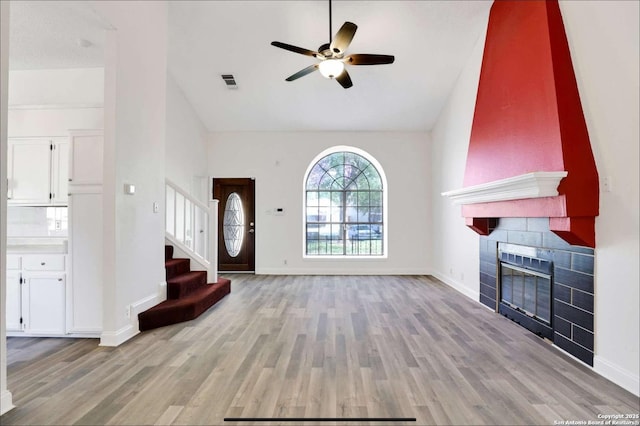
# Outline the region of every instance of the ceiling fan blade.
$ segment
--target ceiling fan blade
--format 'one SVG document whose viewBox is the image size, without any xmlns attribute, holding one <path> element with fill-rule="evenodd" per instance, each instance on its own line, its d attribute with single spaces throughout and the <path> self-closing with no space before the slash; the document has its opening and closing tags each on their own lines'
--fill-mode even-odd
<svg viewBox="0 0 640 426">
<path fill-rule="evenodd" d="M 354 36 L 357 29 L 357 25 L 353 23 L 349 22 L 345 22 L 336 34 L 330 45 L 331 52 L 335 54 L 343 54 L 346 50 L 351 42 Z"/>
<path fill-rule="evenodd" d="M 314 64 L 301 70 L 287 78 L 286 77 L 286 81 L 293 81 L 310 73 L 318 69 L 318 64 Z"/>
<path fill-rule="evenodd" d="M 353 86 L 353 84 L 349 75 L 346 69 L 341 73 L 341 74 L 336 77 L 335 78 L 343 88 L 347 89 Z"/>
<path fill-rule="evenodd" d="M 393 55 L 366 54 L 353 54 L 344 59 L 345 63 L 352 65 L 370 65 L 389 64 L 393 63 L 395 59 Z"/>
<path fill-rule="evenodd" d="M 316 57 L 320 57 L 319 53 L 314 51 L 299 47 L 280 42 L 276 41 L 272 41 L 271 45 L 290 51 L 304 55 L 309 56 Z"/>
</svg>

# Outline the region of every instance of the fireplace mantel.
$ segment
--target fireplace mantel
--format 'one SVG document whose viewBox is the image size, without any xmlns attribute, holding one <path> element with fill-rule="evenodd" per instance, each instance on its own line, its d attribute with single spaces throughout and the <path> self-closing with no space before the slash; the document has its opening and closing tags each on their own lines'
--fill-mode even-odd
<svg viewBox="0 0 640 426">
<path fill-rule="evenodd" d="M 456 204 L 471 204 L 525 199 L 532 198 L 552 197 L 559 195 L 558 188 L 561 180 L 567 176 L 568 171 L 560 171 L 558 172 L 534 172 L 481 184 L 462 188 L 441 193 L 441 195 L 449 198 Z"/>
</svg>

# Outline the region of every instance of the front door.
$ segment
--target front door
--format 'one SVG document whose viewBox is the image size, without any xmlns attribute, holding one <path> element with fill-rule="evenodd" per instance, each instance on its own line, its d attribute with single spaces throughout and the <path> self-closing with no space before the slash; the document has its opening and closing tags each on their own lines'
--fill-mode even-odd
<svg viewBox="0 0 640 426">
<path fill-rule="evenodd" d="M 213 197 L 219 201 L 218 239 L 219 271 L 236 272 L 253 272 L 255 268 L 255 180 L 248 178 L 213 178 Z"/>
</svg>

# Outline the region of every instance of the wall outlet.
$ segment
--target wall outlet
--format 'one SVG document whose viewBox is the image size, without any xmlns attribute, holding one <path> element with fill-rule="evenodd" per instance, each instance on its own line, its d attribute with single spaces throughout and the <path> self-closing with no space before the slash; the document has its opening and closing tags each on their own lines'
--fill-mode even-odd
<svg viewBox="0 0 640 426">
<path fill-rule="evenodd" d="M 125 310 L 125 314 L 127 319 L 130 319 L 131 317 L 131 305 L 127 305 L 127 306 Z"/>
<path fill-rule="evenodd" d="M 284 259 L 283 262 L 284 265 L 287 265 L 287 259 Z"/>
</svg>

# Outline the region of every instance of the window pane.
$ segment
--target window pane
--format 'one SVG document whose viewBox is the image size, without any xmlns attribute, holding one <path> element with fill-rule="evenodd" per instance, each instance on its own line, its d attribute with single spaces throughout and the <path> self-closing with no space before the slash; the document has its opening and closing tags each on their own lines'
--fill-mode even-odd
<svg viewBox="0 0 640 426">
<path fill-rule="evenodd" d="M 229 256 L 236 257 L 240 252 L 244 237 L 244 230 L 245 226 L 244 219 L 244 212 L 240 196 L 235 192 L 230 194 L 226 201 L 223 216 L 223 234 L 225 246 Z"/>
<path fill-rule="evenodd" d="M 322 168 L 317 165 L 312 168 L 307 179 L 306 188 L 309 189 L 317 189 L 319 186 L 320 179 L 324 176 L 325 172 Z"/>
<path fill-rule="evenodd" d="M 370 204 L 370 193 L 367 191 L 357 192 L 358 206 L 361 207 L 368 207 Z"/>
<path fill-rule="evenodd" d="M 377 207 L 373 208 L 370 208 L 369 215 L 369 221 L 373 223 L 382 223 L 383 221 L 382 213 L 382 209 Z"/>
<path fill-rule="evenodd" d="M 307 207 L 313 206 L 317 206 L 319 205 L 318 200 L 318 193 L 314 191 L 307 191 L 306 196 L 306 203 Z"/>
<path fill-rule="evenodd" d="M 357 222 L 369 222 L 369 208 L 367 207 L 359 207 L 357 210 Z"/>
<path fill-rule="evenodd" d="M 321 178 L 318 185 L 318 188 L 326 190 L 331 189 L 335 181 L 334 177 L 329 174 L 330 173 L 325 173 Z"/>
<path fill-rule="evenodd" d="M 357 206 L 358 204 L 358 192 L 354 191 L 345 191 L 346 200 L 347 206 Z"/>
<path fill-rule="evenodd" d="M 367 179 L 371 189 L 375 189 L 380 190 L 382 189 L 382 181 L 380 176 L 376 170 L 373 166 L 371 166 L 365 169 L 363 174 L 365 175 Z"/>
<path fill-rule="evenodd" d="M 317 222 L 321 220 L 320 218 L 319 209 L 316 207 L 307 207 L 306 216 L 307 223 L 308 222 Z"/>
<path fill-rule="evenodd" d="M 370 204 L 371 206 L 382 207 L 382 192 L 377 191 L 373 191 L 371 192 L 370 193 Z"/>
</svg>

